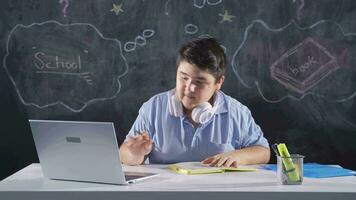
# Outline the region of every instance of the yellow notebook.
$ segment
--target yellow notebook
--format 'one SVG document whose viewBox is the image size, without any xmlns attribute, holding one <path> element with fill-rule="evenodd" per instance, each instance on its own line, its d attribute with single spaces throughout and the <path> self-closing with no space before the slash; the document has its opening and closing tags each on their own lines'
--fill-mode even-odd
<svg viewBox="0 0 356 200">
<path fill-rule="evenodd" d="M 177 173 L 182 174 L 192 175 L 195 174 L 207 174 L 214 173 L 233 172 L 240 172 L 257 171 L 257 169 L 243 166 L 239 166 L 238 168 L 228 167 L 212 167 L 205 165 L 204 165 L 200 162 L 182 162 L 178 163 L 169 165 L 169 168 Z"/>
</svg>

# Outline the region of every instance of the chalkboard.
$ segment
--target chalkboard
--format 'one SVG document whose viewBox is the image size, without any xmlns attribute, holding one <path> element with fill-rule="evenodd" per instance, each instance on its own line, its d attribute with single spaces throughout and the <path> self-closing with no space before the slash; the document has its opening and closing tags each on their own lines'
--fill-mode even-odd
<svg viewBox="0 0 356 200">
<path fill-rule="evenodd" d="M 225 51 L 228 61 L 226 80 L 222 88 L 225 93 L 237 99 L 250 108 L 256 121 L 261 127 L 270 143 L 285 142 L 292 153 L 299 153 L 306 156 L 306 162 L 338 164 L 356 170 L 356 62 L 355 58 L 356 48 L 356 2 L 351 0 L 306 1 L 302 0 L 187 0 L 183 1 L 163 0 L 60 0 L 56 1 L 36 0 L 2 0 L 0 4 L 0 56 L 2 63 L 0 70 L 0 137 L 0 179 L 38 160 L 27 119 L 46 119 L 114 122 L 119 144 L 123 141 L 134 120 L 141 105 L 153 95 L 175 87 L 175 61 L 178 48 L 184 43 L 198 37 L 216 37 Z M 273 156 L 271 162 L 276 162 Z"/>
</svg>

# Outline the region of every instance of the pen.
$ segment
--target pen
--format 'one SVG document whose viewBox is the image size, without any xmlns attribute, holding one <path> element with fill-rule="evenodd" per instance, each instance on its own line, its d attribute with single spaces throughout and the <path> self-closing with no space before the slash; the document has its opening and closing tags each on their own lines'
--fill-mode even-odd
<svg viewBox="0 0 356 200">
<path fill-rule="evenodd" d="M 279 144 L 275 143 L 271 145 L 271 147 L 276 155 L 276 156 L 280 156 L 277 150 L 277 145 Z"/>
</svg>

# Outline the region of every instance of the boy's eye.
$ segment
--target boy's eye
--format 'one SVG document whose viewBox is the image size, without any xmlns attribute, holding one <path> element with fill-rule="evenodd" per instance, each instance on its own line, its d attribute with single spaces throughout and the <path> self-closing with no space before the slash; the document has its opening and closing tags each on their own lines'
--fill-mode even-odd
<svg viewBox="0 0 356 200">
<path fill-rule="evenodd" d="M 204 84 L 206 82 L 202 81 L 197 81 L 198 84 Z"/>
<path fill-rule="evenodd" d="M 181 76 L 181 79 L 186 80 L 190 79 L 189 78 L 185 76 Z"/>
</svg>

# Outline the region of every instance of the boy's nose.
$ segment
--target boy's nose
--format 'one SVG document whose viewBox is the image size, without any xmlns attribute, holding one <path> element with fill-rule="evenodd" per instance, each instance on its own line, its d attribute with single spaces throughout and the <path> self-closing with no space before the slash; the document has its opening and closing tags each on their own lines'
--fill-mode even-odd
<svg viewBox="0 0 356 200">
<path fill-rule="evenodd" d="M 189 91 L 194 92 L 195 92 L 196 86 L 195 84 L 191 83 L 188 85 Z"/>
</svg>

